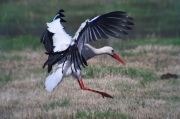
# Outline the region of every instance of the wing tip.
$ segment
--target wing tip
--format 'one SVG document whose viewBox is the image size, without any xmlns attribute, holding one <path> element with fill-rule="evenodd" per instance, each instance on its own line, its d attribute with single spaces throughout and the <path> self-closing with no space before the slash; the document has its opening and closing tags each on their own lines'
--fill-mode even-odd
<svg viewBox="0 0 180 119">
<path fill-rule="evenodd" d="M 60 9 L 59 12 L 66 12 L 62 9 Z"/>
<path fill-rule="evenodd" d="M 65 15 L 61 13 L 66 11 L 62 10 L 64 9 L 60 9 L 57 13 L 53 19 L 54 20 L 59 19 L 57 18 L 63 19 L 60 17 L 65 17 Z M 65 22 L 65 20 L 63 20 L 61 21 Z"/>
<path fill-rule="evenodd" d="M 67 21 L 61 18 L 60 21 L 63 22 L 67 22 Z"/>
<path fill-rule="evenodd" d="M 127 19 L 130 20 L 134 20 L 132 17 L 128 16 L 127 15 Z"/>
</svg>

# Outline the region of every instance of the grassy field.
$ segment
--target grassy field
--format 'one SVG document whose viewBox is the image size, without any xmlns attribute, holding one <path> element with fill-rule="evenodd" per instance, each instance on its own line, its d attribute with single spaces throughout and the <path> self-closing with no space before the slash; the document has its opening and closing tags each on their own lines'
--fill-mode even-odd
<svg viewBox="0 0 180 119">
<path fill-rule="evenodd" d="M 38 38 L 35 38 L 28 36 L 21 37 L 12 39 L 12 42 L 1 42 L 0 63 L 0 118 L 11 119 L 18 118 L 24 118 L 28 119 L 33 118 L 39 119 L 64 118 L 75 118 L 80 119 L 85 118 L 89 119 L 100 118 L 134 119 L 159 119 L 166 118 L 175 119 L 180 118 L 180 90 L 179 92 L 180 79 L 161 80 L 160 76 L 165 73 L 169 72 L 175 74 L 180 74 L 180 46 L 179 39 L 156 39 L 154 38 L 146 40 L 132 40 L 128 42 L 117 41 L 111 44 L 115 47 L 116 51 L 126 63 L 126 66 L 123 66 L 108 56 L 98 56 L 88 61 L 89 66 L 83 69 L 83 74 L 84 84 L 88 87 L 106 92 L 110 94 L 114 97 L 113 99 L 103 98 L 100 95 L 86 91 L 82 91 L 79 86 L 77 81 L 71 77 L 65 78 L 55 89 L 52 93 L 48 93 L 45 89 L 44 84 L 45 79 L 48 74 L 46 73 L 46 69 L 42 69 L 42 66 L 47 57 L 44 53 L 44 50 L 41 46 L 43 45 L 36 46 Z M 3 44 L 9 45 L 13 42 L 17 42 L 12 46 L 12 49 L 5 48 Z M 20 45 L 22 39 L 26 39 L 25 45 Z M 122 46 L 122 44 L 127 47 L 120 50 L 116 49 Z M 28 39 L 33 40 L 30 44 Z"/>
<path fill-rule="evenodd" d="M 180 36 L 180 25 L 178 25 L 180 20 L 180 1 L 176 0 L 150 0 L 148 1 L 130 0 L 58 0 L 54 1 L 44 0 L 1 0 L 0 3 L 0 119 L 70 119 L 100 119 L 104 118 L 111 119 L 180 119 Z M 70 35 L 73 36 L 80 24 L 85 20 L 100 14 L 118 10 L 127 12 L 133 19 L 134 24 L 133 29 L 127 37 L 123 37 L 122 40 L 115 40 L 111 38 L 107 41 L 102 39 L 98 42 L 90 43 L 97 47 L 101 47 L 105 45 L 109 45 L 113 47 L 116 53 L 125 61 L 126 65 L 124 66 L 108 56 L 98 56 L 88 61 L 88 67 L 83 68 L 82 75 L 85 86 L 94 89 L 106 92 L 114 97 L 113 99 L 103 98 L 100 95 L 86 91 L 82 91 L 79 86 L 77 81 L 71 77 L 67 77 L 57 86 L 53 92 L 49 93 L 45 90 L 44 83 L 47 76 L 48 76 L 47 69 L 42 69 L 42 66 L 48 57 L 44 54 L 45 50 L 42 44 L 40 44 L 40 38 L 43 32 L 46 27 L 45 23 L 50 21 L 55 14 L 60 8 L 65 10 L 65 20 L 67 20 L 67 24 L 63 24 Z M 177 74 L 179 78 L 175 79 L 164 80 L 160 79 L 161 75 L 168 73 Z"/>
<path fill-rule="evenodd" d="M 75 32 L 78 28 L 80 24 L 87 19 L 91 18 L 98 15 L 112 11 L 125 11 L 129 15 L 134 18 L 135 27 L 133 31 L 129 37 L 133 38 L 136 37 L 143 37 L 149 35 L 154 35 L 162 37 L 178 37 L 180 33 L 180 26 L 178 25 L 180 20 L 180 0 L 146 0 L 142 1 L 136 0 L 90 0 L 92 1 L 86 0 L 57 0 L 53 1 L 45 0 L 14 0 L 2 0 L 0 3 L 0 35 L 3 35 L 7 37 L 11 37 L 28 34 L 38 36 L 42 33 L 44 28 L 46 28 L 45 23 L 51 21 L 51 20 L 60 8 L 65 10 L 65 20 L 67 20 L 68 25 L 65 24 L 65 27 L 69 34 L 73 36 Z"/>
</svg>

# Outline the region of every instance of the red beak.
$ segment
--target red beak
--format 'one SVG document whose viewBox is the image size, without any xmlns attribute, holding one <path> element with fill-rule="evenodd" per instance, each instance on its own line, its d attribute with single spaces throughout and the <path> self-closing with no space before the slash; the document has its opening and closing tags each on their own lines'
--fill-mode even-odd
<svg viewBox="0 0 180 119">
<path fill-rule="evenodd" d="M 113 53 L 112 57 L 116 59 L 124 65 L 125 65 L 124 61 L 115 53 Z"/>
</svg>

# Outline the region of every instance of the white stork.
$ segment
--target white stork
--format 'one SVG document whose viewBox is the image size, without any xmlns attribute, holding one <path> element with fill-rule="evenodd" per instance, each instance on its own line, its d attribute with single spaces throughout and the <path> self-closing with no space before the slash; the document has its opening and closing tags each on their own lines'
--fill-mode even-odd
<svg viewBox="0 0 180 119">
<path fill-rule="evenodd" d="M 81 69 L 80 65 L 84 66 L 83 67 L 87 66 L 87 60 L 97 55 L 106 54 L 110 55 L 111 56 L 116 59 L 123 64 L 125 64 L 121 58 L 115 53 L 112 47 L 106 46 L 99 49 L 97 49 L 86 43 L 93 41 L 92 40 L 96 41 L 101 38 L 107 39 L 109 35 L 116 38 L 120 38 L 120 34 L 127 35 L 128 33 L 124 30 L 129 30 L 132 28 L 128 26 L 134 24 L 128 20 L 133 20 L 132 18 L 128 16 L 125 12 L 120 11 L 116 11 L 101 15 L 95 17 L 82 23 L 78 30 L 73 38 L 66 33 L 63 26 L 62 26 L 61 22 L 67 22 L 61 18 L 65 16 L 61 13 L 65 11 L 61 9 L 55 16 L 52 21 L 53 22 L 47 23 L 47 28 L 44 32 L 41 38 L 41 42 L 43 43 L 45 48 L 47 52 L 45 53 L 49 56 L 47 60 L 44 64 L 43 69 L 47 64 L 48 66 L 48 72 L 50 72 L 52 68 L 53 65 L 56 64 L 53 69 L 52 73 L 46 78 L 45 85 L 47 91 L 51 92 L 60 81 L 65 77 L 71 75 L 75 78 L 76 78 L 82 90 L 86 90 L 100 94 L 101 94 L 104 99 L 104 97 L 113 98 L 113 97 L 106 93 L 87 88 L 84 86 L 81 75 Z"/>
</svg>

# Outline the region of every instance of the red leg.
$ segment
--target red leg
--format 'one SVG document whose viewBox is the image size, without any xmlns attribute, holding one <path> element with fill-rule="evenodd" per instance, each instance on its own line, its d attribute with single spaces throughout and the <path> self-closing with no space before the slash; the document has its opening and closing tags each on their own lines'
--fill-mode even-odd
<svg viewBox="0 0 180 119">
<path fill-rule="evenodd" d="M 80 87 L 82 90 L 86 90 L 97 93 L 102 95 L 103 99 L 104 97 L 113 98 L 113 97 L 108 94 L 104 92 L 97 91 L 92 89 L 86 88 L 83 83 L 82 79 L 80 79 L 79 81 L 78 79 L 78 84 L 79 82 Z"/>
</svg>

